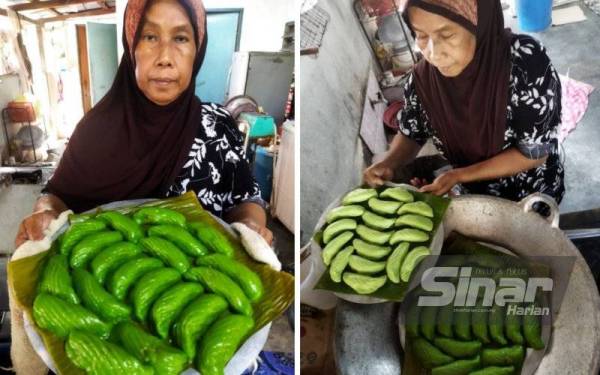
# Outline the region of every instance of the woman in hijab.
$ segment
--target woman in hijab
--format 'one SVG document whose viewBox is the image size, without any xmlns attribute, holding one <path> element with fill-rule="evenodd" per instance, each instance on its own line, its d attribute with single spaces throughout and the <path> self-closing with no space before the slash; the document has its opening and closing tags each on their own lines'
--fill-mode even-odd
<svg viewBox="0 0 600 375">
<path fill-rule="evenodd" d="M 493 195 L 517 201 L 534 192 L 546 193 L 560 203 L 564 193 L 564 169 L 560 160 L 556 132 L 561 120 L 561 90 L 559 78 L 543 47 L 530 36 L 512 34 L 504 25 L 500 0 L 404 0 L 402 5 L 403 17 L 413 34 L 424 59 L 416 65 L 405 86 L 405 106 L 399 116 L 400 129 L 383 161 L 372 165 L 364 173 L 364 182 L 375 187 L 393 178 L 395 170 L 411 162 L 428 138 L 432 138 L 437 149 L 453 168 L 426 185 L 418 177 L 410 181 L 424 191 L 442 196 L 459 183 L 467 193 Z"/>
<path fill-rule="evenodd" d="M 175 196 L 191 190 L 195 192 L 204 208 L 229 222 L 242 222 L 271 242 L 272 234 L 266 227 L 266 217 L 259 190 L 245 159 L 242 136 L 228 112 L 219 105 L 201 102 L 195 95 L 195 79 L 202 65 L 207 43 L 205 10 L 200 0 L 130 0 L 125 11 L 123 39 L 124 53 L 114 83 L 106 95 L 78 124 L 56 171 L 44 190 L 45 194 L 37 201 L 33 213 L 22 222 L 16 241 L 17 246 L 29 239 L 37 240 L 43 237 L 42 231 L 61 212 L 68 209 L 81 212 L 108 202 L 140 198 L 154 198 Z"/>
</svg>

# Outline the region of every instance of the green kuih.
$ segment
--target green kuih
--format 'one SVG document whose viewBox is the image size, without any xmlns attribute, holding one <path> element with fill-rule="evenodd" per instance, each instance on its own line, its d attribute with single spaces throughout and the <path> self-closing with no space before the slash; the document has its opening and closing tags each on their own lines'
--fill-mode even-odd
<svg viewBox="0 0 600 375">
<path fill-rule="evenodd" d="M 351 269 L 359 273 L 363 274 L 367 274 L 369 275 L 378 273 L 384 270 L 387 263 L 383 261 L 381 262 L 372 261 L 357 255 L 351 255 L 349 261 L 349 265 Z"/>
<path fill-rule="evenodd" d="M 477 341 L 460 341 L 447 338 L 437 337 L 434 340 L 434 345 L 440 349 L 447 354 L 453 357 L 458 358 L 470 358 L 476 356 L 480 351 L 482 346 L 481 342 Z"/>
<path fill-rule="evenodd" d="M 154 237 L 161 237 L 175 244 L 189 256 L 194 257 L 203 256 L 209 253 L 208 249 L 190 233 L 185 229 L 179 226 L 173 225 L 158 225 L 151 227 L 148 231 L 148 235 Z"/>
<path fill-rule="evenodd" d="M 171 346 L 147 332 L 142 327 L 135 323 L 129 321 L 120 323 L 114 328 L 114 333 L 120 345 L 139 360 L 145 363 L 151 364 L 154 369 L 156 374 L 167 375 L 179 375 L 189 367 L 190 361 L 189 357 L 183 352 Z"/>
<path fill-rule="evenodd" d="M 94 218 L 96 214 L 94 213 L 89 213 L 87 214 L 70 214 L 68 218 L 70 225 L 73 226 L 74 224 L 78 224 L 89 220 Z"/>
<path fill-rule="evenodd" d="M 438 306 L 424 306 L 421 310 L 420 323 L 421 321 L 421 330 L 422 336 L 429 340 L 429 341 L 433 341 L 435 334 L 436 322 L 437 318 Z"/>
<path fill-rule="evenodd" d="M 90 264 L 90 267 L 95 278 L 102 284 L 104 283 L 108 274 L 126 262 L 139 256 L 142 252 L 141 246 L 130 242 L 118 242 L 106 248 L 93 258 Z"/>
<path fill-rule="evenodd" d="M 404 242 L 398 245 L 392 254 L 388 259 L 386 265 L 386 272 L 389 279 L 394 283 L 400 283 L 400 273 L 402 264 L 408 252 L 410 245 L 409 243 Z"/>
<path fill-rule="evenodd" d="M 420 320 L 421 322 L 421 307 L 414 301 L 409 303 L 411 304 L 406 311 L 406 318 L 404 324 L 405 329 L 406 327 L 406 336 L 413 338 L 420 336 L 419 332 L 420 332 L 419 328 L 421 325 Z"/>
<path fill-rule="evenodd" d="M 384 275 L 376 277 L 363 275 L 355 273 L 349 272 L 344 272 L 342 276 L 343 281 L 356 292 L 359 294 L 370 294 L 376 291 L 385 285 L 388 277 Z"/>
<path fill-rule="evenodd" d="M 325 265 L 329 266 L 329 265 L 336 254 L 351 240 L 354 235 L 352 232 L 348 231 L 342 233 L 328 243 L 322 251 L 322 258 Z"/>
<path fill-rule="evenodd" d="M 525 311 L 525 315 L 523 315 L 523 331 L 524 337 L 528 347 L 530 347 L 536 350 L 540 350 L 544 349 L 545 345 L 543 340 L 541 336 L 541 329 L 540 318 L 532 313 L 535 306 L 534 304 L 529 304 Z"/>
<path fill-rule="evenodd" d="M 196 260 L 196 264 L 200 266 L 204 266 L 218 270 L 228 276 L 237 283 L 242 289 L 251 302 L 257 302 L 262 296 L 264 292 L 263 285 L 259 275 L 243 264 L 237 261 L 220 254 L 213 254 L 207 256 L 201 257 Z"/>
<path fill-rule="evenodd" d="M 98 336 L 105 338 L 109 336 L 111 326 L 107 324 L 90 311 L 79 305 L 73 304 L 62 299 L 46 293 L 39 293 L 34 301 L 33 308 L 33 317 L 38 327 L 49 331 L 60 338 L 64 338 L 74 329 L 86 331 Z"/>
<path fill-rule="evenodd" d="M 207 267 L 196 267 L 191 269 L 183 276 L 188 280 L 200 282 L 205 288 L 226 299 L 234 310 L 248 316 L 252 316 L 253 312 L 250 302 L 240 287 L 229 277 L 223 273 Z"/>
<path fill-rule="evenodd" d="M 147 314 L 152 304 L 161 294 L 181 280 L 181 276 L 179 272 L 172 268 L 158 268 L 160 269 L 153 270 L 142 276 L 136 283 L 131 293 L 131 299 L 133 303 L 135 316 L 141 323 L 146 321 Z"/>
<path fill-rule="evenodd" d="M 411 338 L 415 338 L 420 336 L 420 323 L 421 307 L 414 301 L 410 303 L 410 304 L 406 312 L 405 325 L 406 332 L 406 336 Z"/>
<path fill-rule="evenodd" d="M 356 233 L 357 233 L 359 237 L 368 242 L 379 245 L 385 245 L 389 240 L 392 233 L 390 232 L 383 232 L 372 229 L 364 225 L 358 225 L 356 229 Z"/>
<path fill-rule="evenodd" d="M 73 288 L 71 277 L 69 273 L 67 256 L 60 254 L 58 254 L 50 257 L 45 266 L 38 289 L 40 293 L 45 292 L 62 298 L 74 304 L 79 304 L 79 299 Z"/>
<path fill-rule="evenodd" d="M 357 222 L 352 219 L 341 219 L 330 224 L 326 227 L 323 233 L 323 241 L 326 245 L 332 239 L 336 236 L 342 232 L 351 230 L 355 230 L 357 226 Z"/>
<path fill-rule="evenodd" d="M 430 255 L 430 251 L 427 247 L 421 246 L 417 247 L 410 251 L 403 261 L 400 272 L 400 277 L 403 282 L 408 282 L 412 273 L 417 266 L 422 262 L 424 258 Z"/>
<path fill-rule="evenodd" d="M 88 219 L 87 220 L 73 224 L 69 228 L 62 236 L 60 240 L 59 252 L 64 255 L 69 255 L 73 247 L 80 241 L 87 236 L 93 233 L 99 232 L 106 229 L 106 225 L 102 220 Z"/>
<path fill-rule="evenodd" d="M 397 231 L 393 233 L 388 242 L 392 245 L 402 242 L 409 242 L 413 243 L 424 242 L 429 241 L 430 235 L 420 230 L 415 229 L 411 228 L 403 229 Z"/>
<path fill-rule="evenodd" d="M 513 375 L 515 370 L 515 367 L 511 366 L 505 367 L 491 366 L 475 371 L 471 372 L 467 375 Z"/>
<path fill-rule="evenodd" d="M 81 269 L 75 269 L 73 272 L 73 280 L 75 284 L 75 288 L 82 301 L 84 306 L 107 322 L 113 323 L 121 321 L 129 318 L 131 314 L 131 308 L 106 291 L 93 275 L 86 271 Z"/>
<path fill-rule="evenodd" d="M 488 318 L 489 331 L 491 339 L 496 343 L 502 346 L 509 344 L 504 334 L 505 310 L 504 308 L 500 306 L 494 305 L 489 313 Z"/>
<path fill-rule="evenodd" d="M 175 225 L 186 228 L 186 220 L 185 216 L 178 212 L 170 209 L 155 207 L 145 207 L 137 211 L 133 214 L 133 218 L 138 224 L 171 225 Z"/>
<path fill-rule="evenodd" d="M 369 208 L 373 210 L 376 213 L 383 215 L 393 215 L 400 207 L 404 203 L 392 201 L 381 200 L 377 198 L 372 198 L 368 200 L 368 204 Z"/>
<path fill-rule="evenodd" d="M 407 203 L 401 206 L 397 212 L 398 215 L 409 214 L 414 214 L 424 216 L 429 218 L 433 218 L 434 216 L 432 207 L 425 202 L 417 201 L 418 202 Z"/>
<path fill-rule="evenodd" d="M 191 302 L 181 313 L 175 324 L 173 329 L 175 341 L 180 348 L 184 351 L 191 360 L 196 357 L 198 340 L 202 337 L 211 324 L 213 324 L 223 312 L 227 310 L 228 306 L 227 301 L 223 298 L 214 294 L 206 294 L 199 297 Z"/>
<path fill-rule="evenodd" d="M 513 313 L 509 313 L 511 310 L 511 305 L 516 307 L 519 305 L 514 303 L 508 303 L 507 306 L 507 310 L 505 323 L 506 331 L 506 336 L 513 344 L 522 345 L 524 344 L 524 339 L 521 333 L 522 321 L 521 316 Z"/>
<path fill-rule="evenodd" d="M 352 245 L 355 249 L 358 255 L 374 260 L 379 260 L 384 258 L 388 256 L 391 252 L 393 248 L 386 246 L 380 246 L 371 244 L 358 238 L 353 240 Z"/>
<path fill-rule="evenodd" d="M 422 366 L 427 369 L 432 369 L 435 367 L 443 366 L 448 364 L 454 361 L 455 359 L 445 354 L 426 340 L 422 338 L 418 338 L 412 342 L 412 348 L 413 352 L 417 357 Z"/>
<path fill-rule="evenodd" d="M 104 341 L 93 335 L 85 332 L 77 331 L 73 331 L 68 338 L 65 347 L 65 351 L 69 359 L 78 367 L 84 370 L 86 374 L 93 375 L 125 374 L 130 375 L 154 375 L 155 373 L 151 367 L 144 366 L 139 360 L 117 345 Z"/>
<path fill-rule="evenodd" d="M 370 227 L 379 230 L 386 230 L 391 228 L 394 224 L 394 219 L 390 218 L 383 217 L 369 211 L 364 211 L 366 212 L 362 215 L 362 219 L 365 224 Z"/>
<path fill-rule="evenodd" d="M 436 325 L 437 325 L 437 332 L 441 335 L 447 338 L 454 338 L 453 329 L 453 325 L 454 307 L 452 303 L 449 304 L 441 307 L 438 312 L 438 317 Z"/>
<path fill-rule="evenodd" d="M 109 225 L 109 226 L 123 234 L 124 237 L 130 242 L 136 243 L 143 237 L 143 233 L 140 225 L 130 218 L 123 214 L 119 212 L 115 211 L 107 211 L 101 213 L 97 215 L 97 218 L 106 221 Z"/>
<path fill-rule="evenodd" d="M 342 199 L 342 205 L 351 205 L 359 203 L 365 202 L 372 198 L 377 197 L 377 193 L 375 189 L 368 189 L 360 188 L 352 191 L 345 195 Z"/>
<path fill-rule="evenodd" d="M 351 246 L 347 246 L 344 250 L 341 250 L 333 259 L 329 268 L 330 277 L 334 282 L 339 283 L 342 281 L 342 275 L 344 271 L 348 265 L 350 257 L 353 253 L 355 249 Z"/>
<path fill-rule="evenodd" d="M 151 311 L 151 316 L 156 331 L 159 337 L 165 339 L 168 337 L 171 327 L 181 312 L 190 302 L 203 293 L 204 289 L 200 284 L 194 283 L 182 282 L 165 291 L 156 301 L 152 306 Z"/>
<path fill-rule="evenodd" d="M 427 232 L 431 232 L 433 228 L 433 224 L 432 220 L 426 217 L 418 215 L 412 214 L 406 214 L 398 217 L 395 222 L 395 226 L 407 226 L 415 228 Z"/>
<path fill-rule="evenodd" d="M 502 257 L 498 255 L 492 254 L 479 253 L 475 253 L 468 256 L 465 262 L 473 263 L 483 267 L 485 272 L 492 271 L 488 268 L 494 269 L 494 274 L 504 275 L 496 269 L 504 268 L 504 262 Z"/>
<path fill-rule="evenodd" d="M 473 334 L 474 337 L 484 344 L 490 344 L 491 340 L 488 333 L 488 308 L 482 306 L 482 300 L 478 300 L 475 309 L 472 310 L 471 315 L 471 322 Z"/>
<path fill-rule="evenodd" d="M 121 233 L 112 231 L 104 231 L 98 232 L 89 235 L 75 245 L 71 252 L 70 265 L 73 268 L 85 268 L 89 262 L 93 258 L 104 248 L 115 243 L 120 242 L 124 239 Z"/>
<path fill-rule="evenodd" d="M 509 366 L 520 367 L 525 357 L 525 349 L 521 346 L 513 346 L 509 347 L 505 347 L 497 349 L 493 349 L 489 348 L 483 349 L 481 353 L 481 360 L 483 366 Z"/>
<path fill-rule="evenodd" d="M 343 218 L 356 218 L 362 216 L 365 211 L 365 208 L 359 205 L 350 205 L 348 206 L 341 206 L 333 209 L 327 214 L 326 218 L 326 222 L 330 223 Z"/>
<path fill-rule="evenodd" d="M 110 277 L 107 282 L 107 288 L 110 293 L 120 300 L 124 300 L 131 286 L 140 278 L 147 273 L 153 270 L 164 267 L 164 264 L 159 259 L 146 257 L 140 257 L 129 261 L 118 267 Z"/>
<path fill-rule="evenodd" d="M 471 312 L 468 308 L 462 307 L 463 308 L 459 308 L 455 309 L 453 317 L 454 321 L 454 335 L 457 339 L 468 341 L 472 340 L 471 325 Z"/>
<path fill-rule="evenodd" d="M 223 375 L 225 367 L 243 341 L 251 332 L 254 327 L 254 321 L 250 317 L 239 315 L 230 315 L 216 321 L 208 330 L 202 339 L 200 345 L 199 354 L 196 359 L 196 367 L 199 368 L 202 375 Z"/>
<path fill-rule="evenodd" d="M 169 266 L 175 269 L 181 273 L 185 273 L 190 267 L 190 262 L 185 254 L 171 242 L 159 237 L 146 237 L 141 240 L 140 243 L 143 247 L 144 251 L 150 255 L 159 259 Z"/>
<path fill-rule="evenodd" d="M 479 356 L 471 359 L 467 359 L 459 360 L 443 366 L 436 367 L 432 369 L 431 375 L 465 375 L 472 371 L 476 369 L 480 366 L 480 360 Z"/>
<path fill-rule="evenodd" d="M 405 203 L 409 203 L 414 201 L 413 195 L 407 190 L 403 188 L 399 187 L 393 187 L 385 189 L 380 195 L 380 198 L 388 198 L 396 200 Z"/>
<path fill-rule="evenodd" d="M 227 235 L 210 225 L 202 222 L 191 222 L 188 226 L 196 235 L 199 240 L 211 251 L 215 253 L 219 253 L 231 258 L 234 254 L 235 250 Z"/>
</svg>

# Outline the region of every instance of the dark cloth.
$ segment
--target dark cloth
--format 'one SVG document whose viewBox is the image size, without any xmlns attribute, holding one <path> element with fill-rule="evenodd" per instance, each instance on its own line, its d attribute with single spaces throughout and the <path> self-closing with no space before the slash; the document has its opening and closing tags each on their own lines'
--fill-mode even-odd
<svg viewBox="0 0 600 375">
<path fill-rule="evenodd" d="M 428 12 L 437 14 L 457 23 L 474 34 L 476 38 L 475 54 L 471 62 L 458 76 L 450 78 L 442 75 L 436 67 L 423 60 L 416 65 L 413 72 L 416 89 L 422 104 L 427 112 L 431 126 L 441 139 L 446 157 L 455 166 L 466 166 L 488 159 L 498 154 L 502 149 L 506 127 L 507 107 L 506 93 L 508 89 L 510 69 L 510 42 L 512 34 L 509 30 L 504 28 L 504 23 L 500 0 L 407 0 L 403 8 L 404 19 L 412 30 L 408 13 L 409 7 L 418 7 Z"/>
<path fill-rule="evenodd" d="M 190 85 L 175 101 L 165 106 L 160 106 L 147 99 L 137 86 L 135 75 L 134 51 L 147 3 L 145 0 L 133 0 L 128 2 L 124 17 L 124 28 L 123 39 L 124 53 L 112 86 L 100 102 L 88 112 L 76 127 L 58 167 L 45 190 L 62 199 L 70 209 L 80 212 L 108 202 L 128 199 L 158 197 L 164 196 L 174 182 L 187 158 L 202 117 L 202 103 L 195 95 L 195 78 L 202 65 L 207 44 L 205 14 L 201 0 L 179 0 L 187 12 L 195 31 L 197 51 Z"/>
<path fill-rule="evenodd" d="M 564 169 L 560 158 L 557 134 L 561 121 L 561 90 L 560 79 L 542 45 L 530 36 L 524 35 L 515 35 L 512 40 L 510 61 L 512 66 L 511 73 L 507 78 L 508 88 L 504 95 L 507 102 L 506 128 L 503 137 L 502 149 L 517 148 L 526 158 L 537 159 L 547 156 L 546 162 L 539 167 L 504 178 L 464 185 L 465 193 L 491 195 L 518 201 L 535 192 L 541 192 L 552 196 L 559 204 L 565 192 L 564 181 Z M 413 76 L 410 76 L 405 87 L 405 108 L 399 113 L 400 132 L 422 146 L 430 137 L 442 156 L 446 157 L 444 141 L 430 123 L 428 113 L 422 105 L 418 91 L 415 86 Z"/>
<path fill-rule="evenodd" d="M 260 196 L 260 189 L 251 173 L 245 154 L 243 137 L 231 115 L 221 106 L 211 103 L 202 103 L 202 121 L 182 169 L 167 193 L 167 196 L 176 196 L 191 190 L 196 192 L 199 200 L 203 207 L 220 217 L 233 207 L 243 202 L 252 202 L 265 206 Z"/>
</svg>

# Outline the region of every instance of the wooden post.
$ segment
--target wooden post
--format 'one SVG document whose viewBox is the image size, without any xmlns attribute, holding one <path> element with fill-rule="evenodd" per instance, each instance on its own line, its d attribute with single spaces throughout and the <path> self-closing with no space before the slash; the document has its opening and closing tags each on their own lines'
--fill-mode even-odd
<svg viewBox="0 0 600 375">
<path fill-rule="evenodd" d="M 44 33 L 43 26 L 39 25 L 36 25 L 36 29 L 41 67 L 46 84 L 47 89 L 48 107 L 47 107 L 49 112 L 46 117 L 50 128 L 55 129 L 54 119 L 51 112 L 53 107 L 54 97 L 53 92 L 48 74 L 48 70 L 46 60 L 45 48 L 44 41 Z"/>
<path fill-rule="evenodd" d="M 91 102 L 90 75 L 89 68 L 89 62 L 87 44 L 87 34 L 85 25 L 77 25 L 76 24 L 79 67 L 83 107 L 85 115 L 92 107 Z"/>
</svg>

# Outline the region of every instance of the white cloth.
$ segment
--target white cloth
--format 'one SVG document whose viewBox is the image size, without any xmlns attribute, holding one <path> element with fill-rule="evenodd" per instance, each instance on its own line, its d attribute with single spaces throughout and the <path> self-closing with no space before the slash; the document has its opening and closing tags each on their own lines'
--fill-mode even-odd
<svg viewBox="0 0 600 375">
<path fill-rule="evenodd" d="M 237 222 L 230 225 L 239 233 L 241 242 L 247 253 L 256 261 L 267 264 L 277 271 L 281 271 L 282 266 L 274 251 L 265 240 L 264 238 L 257 233 L 246 226 L 245 224 Z"/>
<path fill-rule="evenodd" d="M 13 366 L 13 370 L 19 375 L 40 375 L 48 373 L 48 369 L 42 360 L 36 353 L 29 340 L 25 331 L 23 318 L 24 312 L 13 296 L 14 292 L 9 278 L 8 282 L 9 298 L 9 303 L 11 314 L 11 358 Z M 11 261 L 35 255 L 49 249 L 52 243 L 52 239 L 57 232 L 63 227 L 72 211 L 64 211 L 57 219 L 53 220 L 44 232 L 45 237 L 38 241 L 27 241 L 17 248 L 11 257 Z"/>
</svg>

